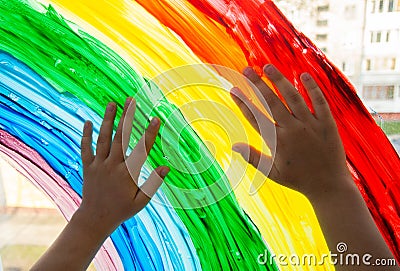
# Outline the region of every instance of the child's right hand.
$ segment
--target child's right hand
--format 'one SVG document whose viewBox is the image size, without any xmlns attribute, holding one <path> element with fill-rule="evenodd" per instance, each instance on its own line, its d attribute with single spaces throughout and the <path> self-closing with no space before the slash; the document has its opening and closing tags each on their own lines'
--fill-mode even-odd
<svg viewBox="0 0 400 271">
<path fill-rule="evenodd" d="M 276 129 L 277 144 L 274 157 L 266 156 L 254 148 L 243 143 L 234 144 L 233 149 L 241 154 L 247 161 L 276 182 L 298 191 L 307 196 L 313 206 L 331 251 L 334 253 L 338 244 L 345 242 L 351 251 L 361 257 L 367 253 L 371 255 L 370 261 L 357 266 L 357 270 L 399 270 L 398 266 L 378 266 L 374 264 L 374 259 L 392 259 L 392 255 L 376 226 L 362 197 L 353 181 L 346 164 L 346 157 L 338 131 L 328 105 L 320 89 L 309 74 L 302 74 L 301 80 L 308 92 L 315 114 L 311 113 L 303 98 L 290 82 L 272 65 L 267 65 L 264 69 L 265 74 L 275 85 L 286 102 L 287 108 L 278 97 L 256 73 L 249 67 L 244 72 L 245 76 L 256 86 L 268 104 L 275 123 L 271 121 L 237 88 L 232 89 L 231 93 L 234 100 L 249 121 L 260 133 L 267 144 L 274 142 L 275 133 L 270 132 Z M 354 266 L 349 265 L 336 266 L 336 271 L 354 270 Z"/>
<path fill-rule="evenodd" d="M 293 85 L 272 65 L 267 65 L 264 69 L 265 74 L 277 88 L 287 103 L 288 109 L 261 78 L 250 68 L 245 69 L 244 74 L 260 91 L 270 108 L 275 124 L 257 109 L 255 105 L 238 89 L 234 88 L 231 92 L 233 99 L 247 118 L 256 129 L 264 130 L 262 134 L 267 144 L 274 141 L 275 134 L 267 131 L 275 128 L 277 140 L 275 157 L 271 157 L 259 152 L 254 148 L 243 143 L 234 144 L 233 149 L 238 152 L 251 164 L 273 180 L 283 185 L 301 192 L 311 199 L 318 196 L 327 191 L 340 191 L 341 189 L 354 187 L 346 162 L 345 152 L 334 120 L 327 103 L 320 89 L 310 75 L 306 73 L 301 76 L 301 80 L 308 92 L 315 112 L 314 114 L 310 111 L 303 98 Z"/>
</svg>

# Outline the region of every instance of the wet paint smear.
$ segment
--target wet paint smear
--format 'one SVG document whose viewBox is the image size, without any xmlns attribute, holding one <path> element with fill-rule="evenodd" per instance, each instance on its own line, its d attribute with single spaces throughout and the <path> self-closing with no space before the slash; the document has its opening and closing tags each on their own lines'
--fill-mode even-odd
<svg viewBox="0 0 400 271">
<path fill-rule="evenodd" d="M 311 254 L 321 256 L 330 253 L 310 203 L 301 195 L 266 179 L 262 174 L 257 175 L 257 170 L 250 166 L 238 155 L 231 152 L 231 145 L 235 142 L 246 142 L 262 150 L 261 138 L 244 117 L 229 95 L 231 86 L 238 83 L 237 77 L 241 77 L 237 71 L 232 77 L 234 65 L 245 66 L 245 57 L 239 57 L 240 47 L 235 43 L 226 44 L 227 40 L 234 41 L 228 35 L 223 27 L 215 28 L 217 24 L 211 21 L 203 21 L 208 18 L 185 1 L 174 1 L 173 6 L 180 10 L 174 10 L 170 7 L 166 8 L 169 12 L 163 12 L 163 6 L 156 1 L 143 1 L 142 5 L 161 8 L 151 12 L 160 17 L 161 15 L 178 20 L 179 26 L 184 26 L 188 29 L 196 29 L 196 35 L 192 35 L 192 30 L 185 34 L 179 33 L 185 43 L 152 16 L 139 3 L 120 0 L 96 0 L 81 1 L 55 0 L 51 2 L 62 15 L 67 14 L 67 19 L 76 22 L 117 52 L 125 57 L 127 61 L 141 73 L 152 79 L 162 90 L 168 100 L 177 106 L 203 141 L 213 144 L 215 160 L 222 166 L 234 189 L 235 194 L 241 206 L 256 225 L 272 250 L 277 255 L 298 255 Z M 226 61 L 227 68 L 198 64 L 203 62 L 188 48 L 187 43 L 192 47 L 200 38 L 204 53 Z M 257 181 L 264 185 L 254 194 L 249 193 L 249 188 Z M 322 270 L 334 270 L 327 261 L 323 266 L 318 267 Z M 198 88 L 195 83 L 213 82 L 214 87 L 208 87 L 203 84 Z M 314 267 L 302 266 L 297 270 L 312 270 Z M 291 266 L 282 266 L 280 270 L 292 270 Z M 228 52 L 237 58 L 224 56 Z M 220 46 L 226 50 L 219 53 Z M 226 80 L 232 80 L 228 85 Z M 242 65 L 240 59 L 244 60 Z"/>
<path fill-rule="evenodd" d="M 0 121 L 1 129 L 8 132 L 35 149 L 39 153 L 27 155 L 28 151 L 21 152 L 28 162 L 26 170 L 31 174 L 36 171 L 28 165 L 36 165 L 41 159 L 50 166 L 39 164 L 44 172 L 55 180 L 51 183 L 47 183 L 48 179 L 38 175 L 36 181 L 50 196 L 63 211 L 68 219 L 74 210 L 74 206 L 80 202 L 79 196 L 71 192 L 75 191 L 81 196 L 82 177 L 79 144 L 82 134 L 74 127 L 83 127 L 84 119 L 92 119 L 94 126 L 94 138 L 97 138 L 101 120 L 93 111 L 76 99 L 59 93 L 23 64 L 3 52 L 0 56 Z M 152 202 L 135 217 L 125 222 L 111 237 L 120 255 L 125 267 L 136 268 L 136 270 L 148 270 L 149 266 L 157 271 L 163 268 L 177 270 L 200 269 L 199 262 L 193 245 L 186 229 L 173 209 L 167 207 L 166 199 L 162 192 L 158 192 Z M 5 141 L 5 145 L 18 151 L 24 151 L 22 147 L 16 148 L 21 143 L 14 139 Z M 149 176 L 149 172 L 145 167 L 140 178 L 145 178 Z M 73 190 L 68 187 L 64 187 L 66 182 Z M 122 255 L 133 255 L 128 257 Z"/>
<path fill-rule="evenodd" d="M 160 0 L 149 3 L 138 0 L 150 11 L 166 25 L 171 27 L 180 35 L 184 35 L 188 25 L 179 26 L 181 21 L 193 24 L 202 33 L 191 39 L 186 36 L 185 42 L 192 48 L 197 48 L 192 42 L 203 37 L 214 41 L 211 34 L 201 27 L 202 20 L 214 22 L 224 27 L 226 31 L 242 50 L 249 64 L 261 73 L 262 67 L 267 63 L 273 63 L 298 88 L 304 97 L 308 100 L 305 90 L 298 80 L 302 72 L 308 72 L 316 78 L 326 97 L 336 121 L 345 147 L 349 167 L 358 186 L 374 218 L 396 258 L 400 260 L 400 170 L 400 159 L 390 142 L 375 122 L 358 97 L 354 88 L 346 78 L 305 35 L 295 29 L 279 10 L 271 0 L 264 1 L 212 0 L 201 0 L 178 1 L 185 7 L 196 7 L 198 12 L 188 12 L 191 8 L 184 9 L 179 5 L 175 5 L 175 1 Z M 227 54 L 225 59 L 215 57 L 210 50 L 200 50 L 195 51 L 204 61 L 234 67 L 234 56 Z M 216 31 L 217 37 L 221 36 L 223 41 L 227 39 L 221 31 Z M 195 14 L 198 21 L 189 21 Z M 156 12 L 164 8 L 169 12 Z M 208 40 L 195 41 L 200 44 Z M 200 12 L 207 17 L 196 15 Z"/>
<path fill-rule="evenodd" d="M 195 1 L 172 0 L 136 1 L 184 41 L 183 47 L 169 42 L 162 48 L 154 40 L 172 41 L 167 29 L 158 29 L 156 20 L 144 13 L 131 1 L 86 1 L 84 5 L 74 1 L 56 0 L 55 4 L 62 3 L 74 14 L 86 20 L 129 52 L 116 50 L 127 59 L 130 65 L 93 37 L 62 18 L 52 8 L 48 10 L 35 2 L 1 1 L 0 16 L 0 48 L 21 60 L 47 81 L 61 94 L 58 98 L 66 108 L 72 109 L 79 118 L 77 122 L 65 123 L 59 106 L 53 100 L 48 107 L 35 105 L 19 104 L 17 93 L 6 97 L 4 110 L 21 123 L 5 119 L 9 132 L 39 152 L 50 166 L 79 193 L 81 186 L 79 151 L 80 130 L 85 118 L 94 119 L 98 125 L 106 103 L 112 99 L 119 104 L 118 116 L 125 97 L 133 94 L 139 101 L 138 121 L 132 141 L 133 147 L 151 116 L 157 115 L 165 121 L 162 138 L 176 138 L 183 130 L 182 152 L 176 153 L 175 140 L 163 145 L 160 137 L 141 176 L 147 176 L 152 167 L 162 164 L 170 164 L 181 156 L 188 157 L 183 166 L 191 173 L 200 171 L 192 163 L 202 157 L 203 167 L 214 160 L 199 138 L 206 135 L 205 128 L 183 129 L 186 123 L 176 105 L 181 105 L 185 100 L 178 97 L 168 97 L 170 104 L 155 85 L 144 79 L 131 68 L 132 64 L 143 74 L 150 77 L 166 68 L 197 62 L 191 51 L 204 62 L 214 63 L 240 71 L 248 64 L 260 71 L 264 63 L 273 63 L 305 93 L 296 80 L 302 72 L 307 71 L 317 77 L 330 104 L 344 142 L 349 164 L 356 182 L 393 251 L 398 251 L 399 232 L 399 173 L 392 170 L 399 167 L 399 159 L 385 136 L 372 119 L 345 78 L 305 36 L 296 31 L 271 1 Z M 190 211 L 180 208 L 214 201 L 220 197 L 217 193 L 182 193 L 176 187 L 193 190 L 220 181 L 222 193 L 230 185 L 220 167 L 214 164 L 202 174 L 184 174 L 174 170 L 163 189 L 166 196 L 158 192 L 153 213 L 149 213 L 153 220 L 140 216 L 133 224 L 126 223 L 111 237 L 125 267 L 134 267 L 138 270 L 194 270 L 199 269 L 199 260 L 204 270 L 257 270 L 273 267 L 257 266 L 256 259 L 265 247 L 256 228 L 243 212 L 231 194 L 216 204 Z M 249 198 L 244 192 L 236 190 L 240 204 L 259 225 L 264 238 L 276 252 L 290 255 L 294 252 L 326 251 L 326 244 L 319 236 L 315 218 L 303 199 L 269 183 L 262 187 L 256 197 Z M 67 126 L 71 140 L 66 140 L 63 133 L 38 137 L 35 130 L 42 126 L 53 127 L 52 131 L 63 131 Z M 51 156 L 45 146 L 60 143 L 61 160 Z M 166 210 L 156 205 L 161 202 L 178 207 L 176 211 L 185 226 L 180 224 L 175 212 L 165 214 Z M 165 228 L 180 232 L 163 241 Z M 217 102 L 225 98 L 206 93 L 205 97 Z M 147 27 L 152 30 L 137 37 L 131 30 L 141 31 Z M 35 129 L 27 130 L 22 123 L 31 123 Z M 128 16 L 139 16 L 142 20 L 130 20 Z M 24 65 L 10 58 L 14 66 Z M 222 151 L 227 152 L 231 146 L 221 146 Z M 172 218 L 163 224 L 164 215 Z M 145 252 L 135 250 L 137 243 Z M 14 160 L 22 161 L 14 151 Z M 43 122 L 44 111 L 50 116 Z M 109 15 L 101 13 L 101 9 L 110 11 Z M 23 140 L 18 136 L 33 134 Z M 312 270 L 304 266 L 296 270 Z M 188 99 L 198 96 L 185 94 Z M 3 149 L 11 157 L 13 152 Z M 21 112 L 25 112 L 24 118 L 19 118 Z M 86 5 L 86 14 L 81 8 Z M 26 97 L 33 99 L 32 93 Z M 198 256 L 194 255 L 193 245 Z M 160 52 L 166 56 L 160 58 Z M 47 185 L 48 194 L 51 188 Z"/>
<path fill-rule="evenodd" d="M 203 156 L 205 163 L 212 159 L 210 153 L 206 152 L 194 131 L 189 128 L 181 115 L 171 116 L 171 112 L 177 112 L 176 108 L 166 100 L 156 86 L 144 80 L 128 65 L 110 50 L 93 38 L 81 30 L 72 31 L 64 20 L 51 7 L 47 11 L 41 8 L 45 15 L 17 2 L 3 1 L 0 9 L 2 17 L 0 23 L 1 32 L 0 45 L 2 50 L 9 53 L 26 64 L 46 80 L 63 95 L 82 101 L 96 114 L 101 115 L 107 101 L 113 100 L 119 105 L 118 112 L 119 117 L 125 97 L 132 95 L 138 100 L 138 111 L 132 141 L 132 145 L 139 139 L 150 117 L 156 115 L 166 124 L 162 129 L 165 138 L 176 137 L 176 131 L 182 131 L 178 156 L 185 155 L 189 160 L 184 162 L 193 174 L 175 171 L 171 172 L 164 190 L 169 200 L 174 204 L 186 205 L 191 202 L 208 201 L 213 199 L 215 191 L 209 191 L 202 194 L 190 193 L 174 197 L 175 187 L 190 189 L 208 186 L 218 180 L 222 183 L 219 189 L 229 189 L 229 184 L 220 167 L 214 163 L 205 171 L 198 173 L 192 164 Z M 267 249 L 257 229 L 240 208 L 232 194 L 228 194 L 224 199 L 205 207 L 193 209 L 175 209 L 187 228 L 203 269 L 208 270 L 230 269 L 269 270 L 276 270 L 274 263 L 261 267 L 255 260 L 260 253 Z M 59 137 L 49 137 L 38 141 L 29 136 L 23 139 L 28 145 L 38 143 L 36 147 L 43 150 L 43 155 L 50 152 L 45 149 L 54 146 L 61 146 L 57 153 L 58 157 L 64 156 L 60 162 L 49 154 L 45 159 L 53 166 L 60 165 L 59 172 L 79 194 L 82 184 L 70 181 L 75 178 L 79 180 L 80 172 L 79 158 L 72 153 L 78 149 L 77 142 L 62 145 Z M 39 117 L 31 116 L 45 109 L 17 107 L 5 101 L 3 109 L 11 118 L 5 119 L 4 127 L 8 127 L 10 134 L 18 137 L 26 133 L 32 135 L 51 122 L 42 124 Z M 132 251 L 119 254 L 126 269 L 148 270 L 159 269 L 161 263 L 157 259 L 149 263 L 148 257 L 154 256 L 155 247 L 137 247 L 135 242 L 130 248 L 149 255 L 140 257 Z M 168 157 L 164 157 L 159 137 L 150 155 L 148 165 L 153 167 L 160 164 L 168 164 Z M 31 117 L 29 122 L 25 118 L 17 117 L 23 111 Z M 123 228 L 124 236 L 128 234 L 130 241 L 137 241 Z M 20 123 L 30 123 L 28 128 Z M 71 125 L 76 133 L 79 128 Z M 49 109 L 48 114 L 57 112 Z M 19 126 L 23 133 L 14 128 Z M 152 239 L 145 242 L 151 243 Z M 29 127 L 35 128 L 29 131 Z M 153 104 L 155 98 L 157 103 Z"/>
<path fill-rule="evenodd" d="M 0 130 L 0 154 L 18 171 L 43 191 L 49 195 L 50 197 L 59 208 L 63 215 L 69 220 L 74 212 L 79 206 L 81 199 L 73 190 L 70 186 L 61 176 L 57 175 L 49 165 L 37 152 L 3 130 Z M 123 266 L 119 256 L 111 240 L 108 238 L 99 251 L 99 253 L 94 261 L 94 264 L 97 270 L 121 270 Z"/>
</svg>

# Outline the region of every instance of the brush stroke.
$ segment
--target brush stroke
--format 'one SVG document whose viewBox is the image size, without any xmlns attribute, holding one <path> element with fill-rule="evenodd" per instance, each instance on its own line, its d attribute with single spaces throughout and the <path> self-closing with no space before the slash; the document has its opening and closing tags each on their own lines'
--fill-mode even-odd
<svg viewBox="0 0 400 271">
<path fill-rule="evenodd" d="M 83 127 L 85 119 L 91 119 L 94 126 L 94 138 L 97 138 L 101 120 L 99 116 L 75 98 L 57 92 L 41 78 L 20 62 L 1 52 L 0 57 L 0 127 L 31 147 L 35 149 L 49 164 L 55 172 L 63 177 L 52 174 L 53 179 L 57 177 L 58 182 L 48 183 L 49 179 L 35 179 L 59 206 L 67 209 L 70 214 L 74 211 L 69 204 L 79 204 L 81 198 L 71 195 L 69 187 L 64 188 L 66 181 L 81 197 L 82 177 L 82 169 L 79 146 L 82 133 L 77 127 Z M 111 236 L 126 269 L 145 270 L 160 270 L 164 268 L 174 270 L 200 270 L 199 262 L 187 231 L 175 212 L 165 204 L 167 198 L 159 191 L 154 198 L 158 203 L 151 201 L 149 205 L 136 216 L 126 222 L 114 232 Z M 143 179 L 149 177 L 149 170 L 144 168 L 140 178 Z M 32 161 L 40 158 L 25 156 Z M 16 149 L 18 141 L 12 145 Z M 55 190 L 58 186 L 62 190 Z M 60 178 L 64 183 L 60 184 Z M 35 177 L 40 178 L 40 174 Z"/>
<path fill-rule="evenodd" d="M 118 115 L 120 115 L 124 97 L 131 95 L 136 96 L 140 108 L 133 136 L 133 143 L 138 139 L 152 113 L 161 118 L 166 125 L 164 127 L 167 140 L 169 135 L 174 136 L 176 129 L 187 126 L 182 117 L 169 117 L 177 109 L 161 97 L 159 104 L 153 109 L 151 98 L 159 95 L 155 86 L 148 84 L 140 77 L 121 59 L 102 44 L 81 30 L 72 32 L 67 23 L 51 8 L 42 11 L 47 12 L 46 16 L 16 2 L 7 1 L 1 5 L 5 19 L 1 25 L 2 31 L 0 47 L 24 62 L 46 79 L 59 91 L 68 92 L 83 101 L 99 115 L 107 101 L 112 100 L 118 104 Z M 177 210 L 178 214 L 187 227 L 203 267 L 208 269 L 225 267 L 226 268 L 273 270 L 274 266 L 261 266 L 249 259 L 254 259 L 266 248 L 256 228 L 239 207 L 233 195 L 231 194 L 218 202 L 203 208 Z M 217 180 L 221 180 L 227 188 L 230 184 L 219 167 L 213 164 L 206 172 L 194 175 L 171 171 L 166 182 L 175 186 L 190 189 L 207 186 Z M 183 155 L 195 161 L 200 157 L 211 159 L 210 153 L 198 153 L 205 149 L 198 146 L 202 144 L 192 129 L 186 128 L 184 130 L 181 150 L 188 152 L 177 154 L 178 158 Z M 172 190 L 166 190 L 168 198 L 184 205 L 191 201 L 208 201 L 214 199 L 213 190 L 207 193 L 173 198 Z M 148 162 L 153 166 L 169 162 L 163 155 L 159 137 Z M 21 20 L 20 14 L 28 14 Z M 12 14 L 17 9 L 19 14 Z M 163 190 L 171 188 L 167 185 Z"/>
<path fill-rule="evenodd" d="M 157 86 L 161 88 L 169 101 L 173 102 L 187 119 L 210 119 L 224 127 L 225 132 L 206 121 L 193 123 L 193 127 L 201 139 L 213 143 L 216 150 L 214 156 L 220 165 L 228 165 L 224 169 L 234 187 L 235 194 L 240 204 L 257 226 L 268 245 L 277 254 L 296 255 L 311 254 L 318 255 L 327 254 L 329 251 L 312 208 L 307 200 L 297 193 L 270 182 L 265 183 L 259 193 L 250 196 L 249 188 L 256 175 L 256 170 L 250 166 L 240 157 L 231 152 L 232 142 L 247 142 L 259 149 L 263 149 L 259 135 L 248 123 L 230 97 L 228 87 L 224 87 L 216 72 L 230 80 L 233 76 L 226 76 L 226 72 L 221 73 L 221 67 L 209 67 L 216 71 L 204 71 L 196 66 L 204 58 L 213 63 L 223 63 L 226 67 L 240 69 L 246 65 L 244 54 L 239 47 L 223 28 L 190 5 L 187 1 L 137 1 L 180 36 L 186 45 L 172 32 L 144 10 L 137 2 L 121 0 L 96 0 L 80 1 L 54 0 L 45 2 L 52 3 L 70 20 L 89 30 L 91 34 L 115 50 L 143 74 L 155 81 Z M 213 81 L 216 86 L 221 86 L 222 91 L 212 88 L 191 86 L 175 92 L 169 91 L 179 85 L 190 84 L 193 79 L 201 82 Z M 170 79 L 170 69 L 174 69 L 179 75 L 186 74 L 177 70 L 184 70 L 191 78 Z M 244 128 L 247 137 L 237 139 L 241 129 L 230 129 L 235 126 Z M 321 269 L 332 270 L 333 268 L 327 262 Z M 226 130 L 235 131 L 229 135 L 230 142 L 226 140 Z M 299 270 L 312 270 L 312 267 L 295 267 Z M 229 109 L 228 117 L 220 108 Z M 285 270 L 293 270 L 289 267 L 281 266 Z M 301 243 L 297 240 L 309 240 Z M 299 218 L 298 213 L 304 214 Z M 247 174 L 242 176 L 243 170 Z M 265 176 L 260 177 L 265 181 Z"/>
<path fill-rule="evenodd" d="M 372 118 L 358 97 L 354 88 L 346 78 L 306 36 L 295 29 L 274 4 L 271 0 L 263 1 L 251 0 L 247 1 L 231 0 L 187 0 L 195 7 L 213 21 L 220 24 L 242 49 L 250 66 L 252 66 L 260 73 L 264 64 L 273 63 L 294 84 L 308 101 L 305 89 L 298 80 L 300 74 L 306 71 L 316 78 L 327 99 L 338 126 L 341 137 L 345 147 L 349 167 L 358 186 L 370 210 L 386 241 L 399 261 L 400 257 L 400 201 L 400 172 L 396 169 L 400 168 L 400 158 L 385 135 Z M 198 52 L 206 62 L 223 65 L 231 60 L 214 59 L 212 55 L 205 52 Z M 153 12 L 157 17 L 162 18 L 166 15 L 158 15 Z M 196 35 L 198 39 L 204 35 Z M 182 28 L 175 24 L 176 29 Z M 157 2 L 172 2 L 159 0 Z M 227 58 L 234 57 L 227 54 Z"/>
<path fill-rule="evenodd" d="M 54 172 L 54 171 L 36 151 L 30 148 L 20 141 L 3 130 L 0 130 L 0 152 L 3 158 L 19 172 L 41 190 L 48 195 L 57 206 L 67 220 L 69 220 L 74 212 L 79 206 L 81 199 L 72 189 L 66 181 Z M 108 238 L 100 249 L 94 261 L 95 267 L 100 270 L 121 270 L 123 266 L 119 256 L 110 238 Z"/>
</svg>

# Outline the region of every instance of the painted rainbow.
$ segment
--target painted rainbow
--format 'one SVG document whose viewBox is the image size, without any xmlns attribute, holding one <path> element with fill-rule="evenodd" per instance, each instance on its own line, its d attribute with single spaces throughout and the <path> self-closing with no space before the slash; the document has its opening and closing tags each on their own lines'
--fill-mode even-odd
<svg viewBox="0 0 400 271">
<path fill-rule="evenodd" d="M 82 190 L 82 174 L 79 145 L 83 123 L 87 119 L 91 119 L 97 136 L 103 109 L 109 100 L 117 103 L 119 117 L 126 96 L 135 96 L 138 106 L 131 145 L 135 144 L 152 116 L 157 116 L 164 122 L 160 134 L 140 176 L 144 180 L 155 165 L 166 164 L 172 168 L 165 184 L 148 206 L 136 216 L 122 224 L 104 244 L 95 260 L 96 267 L 101 270 L 294 270 L 275 264 L 273 254 L 300 255 L 307 253 L 318 255 L 329 252 L 311 206 L 304 197 L 271 181 L 263 182 L 255 193 L 249 193 L 249 187 L 259 174 L 231 152 L 231 140 L 244 140 L 240 136 L 229 138 L 225 135 L 244 134 L 248 142 L 258 145 L 262 144 L 229 97 L 229 88 L 236 83 L 220 67 L 238 72 L 249 65 L 260 71 L 264 63 L 274 63 L 293 83 L 303 71 L 307 71 L 317 78 L 330 105 L 346 150 L 349 168 L 387 242 L 399 261 L 400 257 L 400 159 L 388 140 L 360 101 L 353 87 L 345 77 L 308 38 L 294 28 L 271 1 L 247 0 L 136 0 L 38 0 L 0 0 L 0 150 L 10 163 L 50 196 L 68 220 L 79 204 Z M 181 85 L 179 77 L 170 76 L 169 72 L 188 66 L 196 81 L 207 73 L 207 80 L 218 83 L 219 89 L 209 86 L 189 85 L 171 92 L 169 86 Z M 317 270 L 334 270 L 333 266 L 326 263 Z M 259 254 L 265 254 L 266 264 L 258 264 Z M 297 266 L 297 270 L 315 270 L 310 267 Z M 214 122 L 198 123 L 202 119 L 210 119 Z M 215 121 L 225 129 L 213 126 Z M 296 85 L 304 96 L 302 86 Z"/>
</svg>

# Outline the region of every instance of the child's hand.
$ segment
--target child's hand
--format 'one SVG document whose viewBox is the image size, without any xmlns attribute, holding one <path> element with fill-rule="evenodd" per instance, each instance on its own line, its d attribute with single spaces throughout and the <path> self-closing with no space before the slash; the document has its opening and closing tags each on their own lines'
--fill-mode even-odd
<svg viewBox="0 0 400 271">
<path fill-rule="evenodd" d="M 290 82 L 272 65 L 267 65 L 264 69 L 264 73 L 275 85 L 286 102 L 287 108 L 277 96 L 251 68 L 247 68 L 244 72 L 245 76 L 256 86 L 270 107 L 270 111 L 276 123 L 271 122 L 238 88 L 232 89 L 231 93 L 233 98 L 253 127 L 258 130 L 267 144 L 273 144 L 275 135 L 272 131 L 276 130 L 277 143 L 275 157 L 269 157 L 250 146 L 240 143 L 234 145 L 233 149 L 239 152 L 250 163 L 272 179 L 286 186 L 301 192 L 307 196 L 314 208 L 330 249 L 334 252 L 339 242 L 345 242 L 353 253 L 360 255 L 367 253 L 373 255 L 374 259 L 390 259 L 392 256 L 377 228 L 361 195 L 354 183 L 347 167 L 345 153 L 333 118 L 328 105 L 320 89 L 309 74 L 302 74 L 301 80 L 308 92 L 315 114 L 311 113 L 304 100 Z M 356 270 L 400 270 L 398 266 L 379 266 L 364 264 Z M 336 270 L 354 270 L 354 266 L 348 265 L 339 265 Z"/>
<path fill-rule="evenodd" d="M 113 230 L 121 223 L 137 213 L 146 205 L 162 183 L 163 179 L 169 171 L 169 167 L 160 167 L 154 170 L 142 187 L 138 188 L 138 179 L 140 171 L 153 145 L 159 130 L 160 122 L 159 118 L 153 118 L 147 130 L 137 145 L 129 156 L 125 156 L 131 132 L 135 109 L 135 100 L 128 98 L 113 141 L 112 140 L 113 125 L 116 112 L 116 107 L 114 103 L 108 104 L 97 142 L 96 156 L 92 150 L 92 126 L 90 122 L 85 123 L 81 146 L 81 151 L 83 166 L 83 175 L 84 179 L 82 203 L 79 209 L 80 213 L 91 218 L 92 223 L 97 223 L 108 233 Z"/>
<path fill-rule="evenodd" d="M 266 65 L 263 72 L 275 85 L 287 103 L 288 108 L 282 103 L 278 97 L 256 73 L 250 68 L 245 69 L 244 74 L 258 89 L 270 107 L 271 112 L 276 124 L 275 124 L 257 109 L 253 103 L 237 88 L 232 89 L 231 93 L 234 100 L 246 117 L 257 130 L 261 131 L 267 144 L 273 142 L 275 134 L 270 131 L 276 129 L 277 143 L 275 157 L 269 157 L 252 147 L 242 143 L 235 144 L 233 149 L 241 154 L 247 161 L 260 170 L 267 176 L 283 185 L 303 193 L 309 197 L 318 196 L 321 191 L 336 191 L 336 189 L 343 188 L 344 183 L 352 184 L 350 174 L 346 165 L 346 157 L 336 125 L 324 96 L 314 80 L 307 74 L 301 75 L 301 80 L 309 93 L 315 113 L 313 115 L 302 97 L 292 84 L 272 65 Z"/>
<path fill-rule="evenodd" d="M 153 171 L 145 183 L 139 189 L 138 182 L 140 171 L 155 140 L 160 126 L 160 119 L 154 118 L 142 138 L 129 156 L 125 156 L 132 130 L 135 107 L 135 101 L 129 97 L 126 101 L 123 113 L 113 140 L 112 141 L 113 125 L 116 113 L 116 106 L 113 102 L 108 104 L 101 127 L 97 143 L 96 155 L 94 156 L 92 148 L 92 125 L 89 121 L 85 123 L 81 145 L 81 152 L 84 178 L 82 203 L 69 222 L 53 244 L 30 270 L 86 270 L 89 264 L 104 241 L 122 222 L 139 212 L 149 201 L 163 182 L 163 178 L 169 173 L 169 167 L 159 167 Z"/>
</svg>

